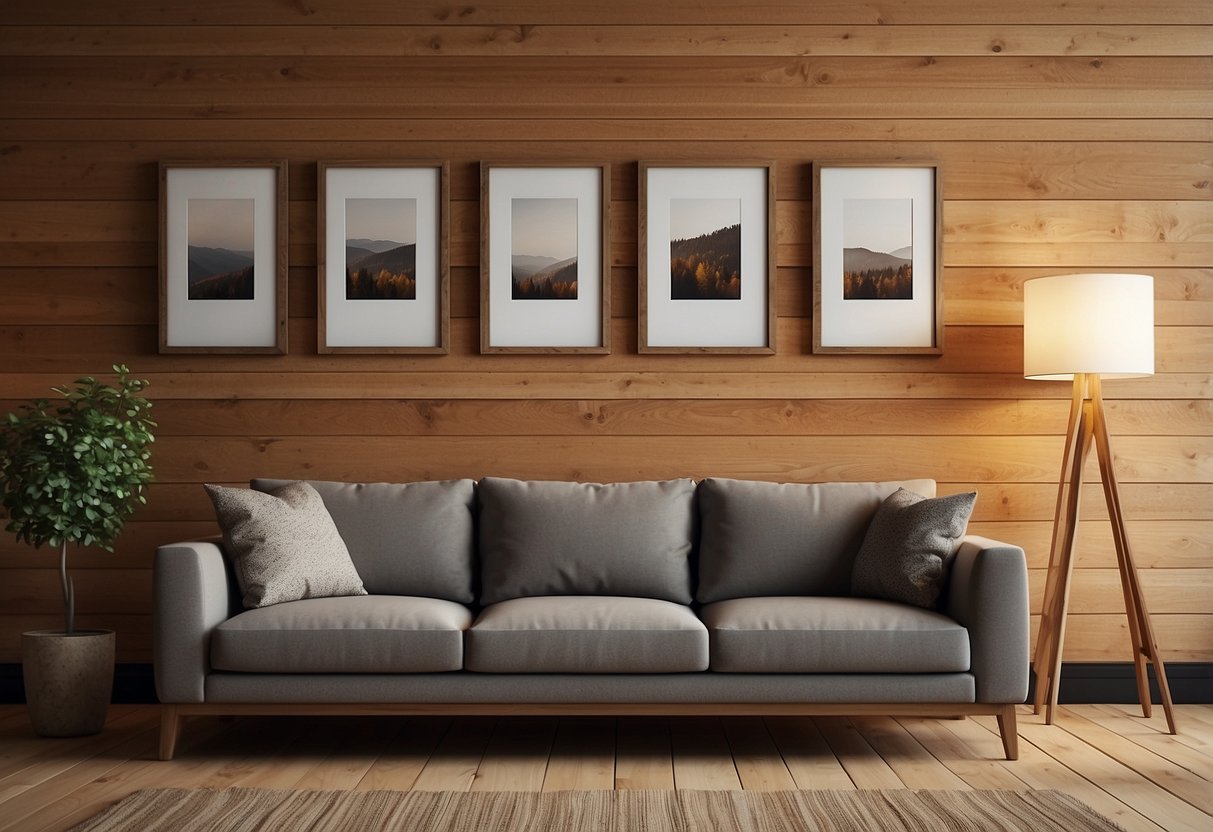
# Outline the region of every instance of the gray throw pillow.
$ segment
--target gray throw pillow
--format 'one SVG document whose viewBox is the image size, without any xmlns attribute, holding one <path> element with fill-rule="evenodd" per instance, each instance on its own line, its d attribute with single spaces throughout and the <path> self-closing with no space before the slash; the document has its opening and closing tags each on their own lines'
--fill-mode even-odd
<svg viewBox="0 0 1213 832">
<path fill-rule="evenodd" d="M 853 566 L 852 579 L 852 595 L 890 600 L 933 609 L 943 589 L 957 542 L 964 534 L 977 497 L 976 491 L 929 499 L 900 488 L 884 500 L 873 518 Z"/>
<path fill-rule="evenodd" d="M 480 506 L 479 545 L 482 562 L 482 604 L 490 604 L 518 597 L 557 595 L 610 595 L 653 598 L 685 604 L 692 602 L 690 558 L 694 526 L 694 481 L 687 479 L 666 481 L 605 484 L 524 481 L 487 477 L 477 484 Z"/>
<path fill-rule="evenodd" d="M 320 494 L 305 482 L 293 482 L 269 493 L 206 484 L 205 488 L 213 503 L 246 608 L 251 609 L 299 599 L 367 594 Z"/>
</svg>

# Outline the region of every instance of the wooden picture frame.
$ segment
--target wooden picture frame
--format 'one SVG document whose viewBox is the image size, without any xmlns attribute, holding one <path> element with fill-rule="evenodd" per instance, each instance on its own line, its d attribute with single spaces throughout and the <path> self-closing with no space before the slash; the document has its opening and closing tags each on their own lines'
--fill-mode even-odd
<svg viewBox="0 0 1213 832">
<path fill-rule="evenodd" d="M 317 217 L 317 349 L 320 354 L 447 354 L 449 350 L 449 163 L 445 161 L 320 161 L 317 167 L 318 212 Z"/>
<path fill-rule="evenodd" d="M 606 354 L 611 348 L 610 164 L 593 162 L 538 163 L 481 162 L 481 231 L 480 272 L 481 354 L 537 353 Z"/>
<path fill-rule="evenodd" d="M 776 350 L 776 270 L 775 163 L 771 161 L 733 161 L 729 162 L 639 162 L 638 194 L 639 252 L 638 256 L 639 290 L 638 352 L 642 353 L 774 354 Z"/>
<path fill-rule="evenodd" d="M 938 355 L 943 353 L 942 228 L 942 187 L 938 163 L 931 161 L 831 161 L 812 164 L 813 229 L 813 352 L 827 354 L 911 354 Z"/>
<path fill-rule="evenodd" d="M 287 162 L 283 160 L 204 161 L 165 161 L 159 164 L 159 353 L 235 353 L 287 354 L 288 346 Z"/>
</svg>

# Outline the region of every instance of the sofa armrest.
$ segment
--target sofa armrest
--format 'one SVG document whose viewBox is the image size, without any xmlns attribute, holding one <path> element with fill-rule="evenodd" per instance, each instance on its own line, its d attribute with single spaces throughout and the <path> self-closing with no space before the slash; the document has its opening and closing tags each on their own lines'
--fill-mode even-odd
<svg viewBox="0 0 1213 832">
<path fill-rule="evenodd" d="M 971 649 L 971 666 L 976 682 L 976 700 L 982 703 L 1019 703 L 1026 699 L 1028 688 L 1030 631 L 1027 569 L 1025 555 L 1021 547 L 969 534 L 963 540 L 952 565 L 950 582 L 943 610 L 969 630 Z"/>
<path fill-rule="evenodd" d="M 230 577 L 218 540 L 175 543 L 158 547 L 154 562 L 154 606 L 153 649 L 157 695 L 162 703 L 203 702 L 205 678 L 209 671 L 210 636 L 215 627 L 233 614 Z"/>
</svg>

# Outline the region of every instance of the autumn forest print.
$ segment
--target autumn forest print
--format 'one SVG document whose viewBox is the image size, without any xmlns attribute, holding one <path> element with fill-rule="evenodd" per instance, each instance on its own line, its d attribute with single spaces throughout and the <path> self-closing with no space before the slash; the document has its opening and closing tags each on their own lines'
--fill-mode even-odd
<svg viewBox="0 0 1213 832">
<path fill-rule="evenodd" d="M 670 199 L 670 258 L 671 300 L 737 300 L 741 298 L 741 244 L 740 201 L 736 199 Z"/>
</svg>

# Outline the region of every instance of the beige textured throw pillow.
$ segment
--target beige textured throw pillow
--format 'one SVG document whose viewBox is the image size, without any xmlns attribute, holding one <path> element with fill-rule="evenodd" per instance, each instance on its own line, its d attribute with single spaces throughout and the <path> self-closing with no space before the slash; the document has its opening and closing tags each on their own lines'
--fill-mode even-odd
<svg viewBox="0 0 1213 832">
<path fill-rule="evenodd" d="M 904 489 L 899 489 L 883 501 L 872 520 L 853 566 L 851 595 L 897 601 L 930 609 L 934 608 L 943 589 L 957 542 L 964 534 L 977 497 L 976 491 L 929 499 Z"/>
<path fill-rule="evenodd" d="M 243 596 L 244 607 L 250 609 L 299 599 L 367 594 L 348 552 L 319 493 L 306 482 L 293 482 L 269 493 L 207 484 L 205 488 L 213 503 Z"/>
</svg>

